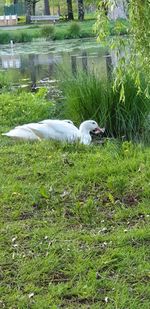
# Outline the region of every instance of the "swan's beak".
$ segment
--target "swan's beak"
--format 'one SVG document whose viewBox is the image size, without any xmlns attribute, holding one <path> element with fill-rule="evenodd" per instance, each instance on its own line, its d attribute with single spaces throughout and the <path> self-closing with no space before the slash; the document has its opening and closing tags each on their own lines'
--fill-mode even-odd
<svg viewBox="0 0 150 309">
<path fill-rule="evenodd" d="M 92 132 L 96 134 L 100 133 L 104 133 L 105 132 L 105 128 L 103 128 L 97 127 L 96 129 L 92 131 Z"/>
</svg>

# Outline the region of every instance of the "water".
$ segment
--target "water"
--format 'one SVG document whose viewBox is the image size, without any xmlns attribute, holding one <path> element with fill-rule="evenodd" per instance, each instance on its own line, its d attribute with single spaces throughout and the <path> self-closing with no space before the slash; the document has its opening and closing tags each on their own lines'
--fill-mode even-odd
<svg viewBox="0 0 150 309">
<path fill-rule="evenodd" d="M 0 45 L 0 71 L 7 73 L 7 80 L 12 84 L 17 87 L 21 85 L 23 87 L 29 86 L 33 89 L 42 85 L 49 86 L 53 84 L 58 78 L 58 69 L 63 68 L 70 70 L 74 75 L 79 70 L 83 70 L 87 72 L 94 71 L 103 78 L 108 75 L 108 68 L 110 65 L 110 57 L 101 46 L 97 43 L 95 39 L 86 39 L 82 40 L 71 40 L 51 42 L 52 41 L 39 40 L 29 43 L 24 43 L 4 45 Z"/>
</svg>

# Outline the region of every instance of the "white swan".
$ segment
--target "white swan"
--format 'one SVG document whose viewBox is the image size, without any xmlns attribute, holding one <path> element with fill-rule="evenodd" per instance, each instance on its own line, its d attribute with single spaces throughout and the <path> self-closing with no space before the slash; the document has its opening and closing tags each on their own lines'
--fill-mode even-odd
<svg viewBox="0 0 150 309">
<path fill-rule="evenodd" d="M 32 123 L 17 127 L 9 132 L 2 135 L 12 136 L 18 138 L 19 134 L 19 129 L 20 131 L 20 138 L 24 139 L 28 139 L 28 136 L 30 136 L 29 140 L 30 139 L 50 139 L 61 141 L 74 142 L 78 140 L 82 143 L 88 145 L 91 141 L 91 137 L 90 133 L 91 131 L 95 131 L 95 133 L 104 132 L 104 129 L 99 128 L 98 124 L 93 120 L 89 120 L 85 121 L 80 125 L 79 129 L 72 124 L 65 121 L 55 120 L 46 120 L 39 123 Z M 26 130 L 26 137 L 24 137 L 25 133 L 24 133 Z M 31 138 L 32 132 L 33 134 L 32 138 Z M 17 136 L 16 133 L 16 129 L 17 131 Z"/>
<path fill-rule="evenodd" d="M 55 121 L 55 123 L 50 120 L 40 122 L 37 126 L 29 126 L 34 133 L 41 139 L 44 138 L 49 139 L 53 139 L 61 141 L 73 142 L 78 140 L 82 143 L 87 145 L 90 144 L 92 139 L 90 133 L 92 130 L 96 134 L 100 132 L 104 133 L 105 129 L 103 128 L 99 128 L 98 124 L 93 120 L 89 120 L 85 121 L 80 125 L 79 129 L 71 123 L 64 122 L 62 123 Z"/>
<path fill-rule="evenodd" d="M 6 133 L 2 133 L 2 135 L 3 135 L 14 138 L 14 139 L 29 140 L 41 140 L 41 138 L 48 138 L 47 135 L 47 128 L 46 123 L 52 124 L 55 126 L 61 125 L 63 122 L 71 124 L 73 124 L 74 123 L 70 120 L 56 120 L 46 119 L 48 120 L 44 120 L 38 123 L 31 123 L 17 126 L 13 129 Z M 36 134 L 35 135 L 34 130 L 37 130 L 38 134 Z M 40 133 L 41 131 L 41 135 Z"/>
</svg>

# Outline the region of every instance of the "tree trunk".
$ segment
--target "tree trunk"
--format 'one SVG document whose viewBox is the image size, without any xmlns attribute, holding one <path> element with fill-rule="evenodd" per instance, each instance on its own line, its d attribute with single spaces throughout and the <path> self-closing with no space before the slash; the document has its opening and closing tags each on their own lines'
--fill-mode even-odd
<svg viewBox="0 0 150 309">
<path fill-rule="evenodd" d="M 50 9 L 49 4 L 49 0 L 44 0 L 44 14 L 46 15 L 50 15 Z"/>
<path fill-rule="evenodd" d="M 68 17 L 68 20 L 73 20 L 74 19 L 73 14 L 72 4 L 72 0 L 67 0 L 67 5 L 68 15 L 67 13 Z"/>
<path fill-rule="evenodd" d="M 124 1 L 122 0 L 120 0 L 116 2 L 113 8 L 113 10 L 110 8 L 108 8 L 108 16 L 111 20 L 115 20 L 119 18 L 127 19 L 127 15 L 125 9 Z"/>
<path fill-rule="evenodd" d="M 26 23 L 29 24 L 31 23 L 31 17 L 30 19 L 31 13 L 31 0 L 27 0 L 25 1 L 26 9 Z"/>
<path fill-rule="evenodd" d="M 84 19 L 84 7 L 83 0 L 78 0 L 78 19 L 79 21 L 83 21 Z"/>
<path fill-rule="evenodd" d="M 32 13 L 34 17 L 35 15 L 35 11 L 36 5 L 36 1 L 33 1 L 32 4 Z"/>
<path fill-rule="evenodd" d="M 60 3 L 58 1 L 58 14 L 60 17 L 61 14 Z"/>
</svg>

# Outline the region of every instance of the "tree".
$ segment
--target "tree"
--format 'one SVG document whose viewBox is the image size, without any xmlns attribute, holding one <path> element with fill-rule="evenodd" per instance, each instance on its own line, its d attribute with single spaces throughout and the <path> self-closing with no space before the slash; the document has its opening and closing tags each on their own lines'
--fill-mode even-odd
<svg viewBox="0 0 150 309">
<path fill-rule="evenodd" d="M 32 8 L 32 15 L 36 16 L 35 15 L 36 3 L 40 1 L 41 0 L 32 0 L 32 6 L 31 4 Z"/>
<path fill-rule="evenodd" d="M 44 14 L 46 15 L 50 15 L 50 11 L 49 0 L 44 0 Z"/>
<path fill-rule="evenodd" d="M 67 7 L 68 15 L 67 13 L 68 17 L 68 20 L 73 20 L 74 19 L 73 12 L 72 4 L 72 0 L 67 0 Z"/>
<path fill-rule="evenodd" d="M 31 21 L 30 15 L 31 17 L 31 15 L 35 15 L 35 13 L 36 3 L 40 1 L 41 0 L 25 0 L 26 14 L 26 22 L 28 25 Z"/>
<path fill-rule="evenodd" d="M 121 26 L 121 21 L 116 23 L 115 31 L 116 37 L 108 40 L 108 36 L 110 36 L 110 24 L 109 17 L 106 13 L 106 7 L 108 11 L 113 9 L 119 1 L 113 0 L 100 1 L 97 21 L 96 28 L 98 34 L 98 38 L 101 43 L 105 43 L 111 49 L 118 53 L 119 50 L 123 50 L 122 56 L 119 59 L 115 72 L 114 87 L 120 87 L 120 101 L 125 99 L 124 89 L 124 85 L 126 74 L 130 75 L 134 81 L 134 82 L 137 87 L 138 93 L 142 90 L 141 86 L 144 77 L 146 87 L 144 93 L 149 99 L 150 96 L 150 61 L 149 52 L 150 48 L 149 41 L 150 25 L 149 21 L 150 11 L 150 7 L 149 0 L 137 0 L 123 1 L 127 7 L 128 11 L 130 38 L 128 42 L 128 46 L 126 46 L 124 38 L 120 35 Z M 104 1 L 105 3 L 105 10 L 104 7 Z"/>
<path fill-rule="evenodd" d="M 78 0 L 78 20 L 83 21 L 84 19 L 84 7 L 83 0 Z"/>
<path fill-rule="evenodd" d="M 31 21 L 31 17 L 30 19 L 31 13 L 31 8 L 32 0 L 25 0 L 26 15 L 26 22 L 28 25 Z"/>
</svg>

